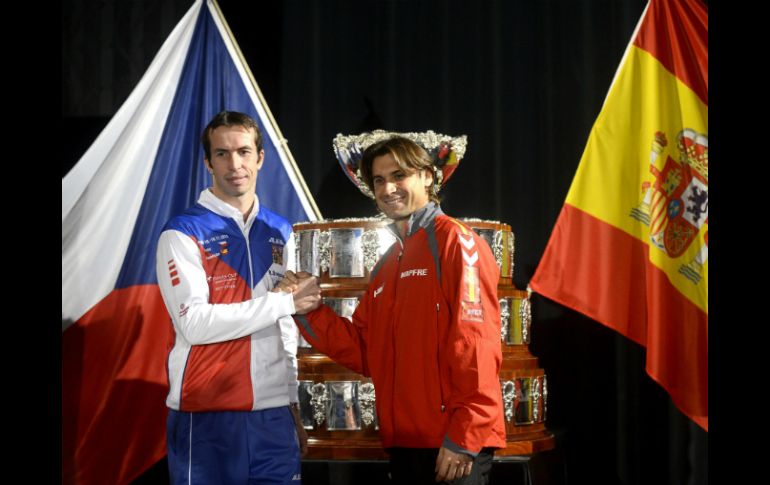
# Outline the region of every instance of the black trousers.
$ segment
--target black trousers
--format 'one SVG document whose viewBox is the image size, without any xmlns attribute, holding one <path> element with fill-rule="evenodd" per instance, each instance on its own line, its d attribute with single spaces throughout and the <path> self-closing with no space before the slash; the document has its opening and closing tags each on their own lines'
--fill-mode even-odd
<svg viewBox="0 0 770 485">
<path fill-rule="evenodd" d="M 435 448 L 428 449 L 418 448 L 390 448 L 386 450 L 389 455 L 391 480 L 394 484 L 403 485 L 436 485 L 435 479 L 436 475 L 435 468 L 439 449 Z M 440 482 L 445 484 L 458 485 L 488 485 L 491 470 L 494 448 L 485 448 L 475 457 L 470 475 L 450 482 Z"/>
</svg>

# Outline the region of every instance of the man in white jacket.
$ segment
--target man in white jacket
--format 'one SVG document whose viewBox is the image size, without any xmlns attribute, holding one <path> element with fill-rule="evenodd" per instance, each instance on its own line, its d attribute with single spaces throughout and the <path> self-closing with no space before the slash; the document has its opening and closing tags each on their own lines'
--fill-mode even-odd
<svg viewBox="0 0 770 485">
<path fill-rule="evenodd" d="M 175 330 L 175 342 L 168 355 L 167 367 L 170 389 L 166 402 L 170 409 L 167 425 L 168 457 L 171 483 L 250 483 L 254 481 L 276 483 L 297 483 L 301 478 L 300 456 L 306 451 L 307 438 L 298 413 L 296 349 L 298 334 L 290 315 L 318 307 L 321 293 L 310 277 L 290 293 L 277 288 L 287 269 L 292 269 L 294 258 L 292 228 L 288 221 L 260 205 L 255 191 L 258 173 L 264 162 L 261 132 L 253 119 L 241 113 L 223 111 L 214 117 L 202 134 L 206 165 L 214 184 L 201 193 L 197 203 L 172 219 L 165 226 L 158 242 L 156 268 L 160 289 Z"/>
</svg>

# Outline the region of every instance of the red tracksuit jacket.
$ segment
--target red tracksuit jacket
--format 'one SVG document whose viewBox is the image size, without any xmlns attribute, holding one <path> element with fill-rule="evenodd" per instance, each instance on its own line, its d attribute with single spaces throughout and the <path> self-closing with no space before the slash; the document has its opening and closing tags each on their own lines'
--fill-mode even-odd
<svg viewBox="0 0 770 485">
<path fill-rule="evenodd" d="M 502 360 L 500 337 L 500 314 L 497 293 L 499 271 L 488 244 L 467 226 L 443 214 L 438 206 L 431 203 L 412 215 L 405 240 L 399 238 L 373 269 L 371 280 L 350 323 L 325 305 L 304 316 L 294 316 L 304 337 L 317 349 L 353 371 L 372 378 L 375 386 L 378 417 L 383 447 L 437 448 L 443 446 L 453 450 L 476 454 L 484 447 L 505 448 L 505 434 L 502 398 L 498 375 Z"/>
</svg>

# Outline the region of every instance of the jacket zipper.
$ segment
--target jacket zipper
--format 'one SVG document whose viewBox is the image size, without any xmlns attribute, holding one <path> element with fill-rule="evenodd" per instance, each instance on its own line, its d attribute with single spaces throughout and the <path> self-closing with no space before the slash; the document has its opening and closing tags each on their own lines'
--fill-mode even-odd
<svg viewBox="0 0 770 485">
<path fill-rule="evenodd" d="M 442 380 L 441 364 L 440 366 L 441 361 L 440 357 L 441 351 L 441 347 L 439 337 L 439 323 L 440 303 L 436 303 L 436 315 L 437 349 L 436 360 L 437 358 L 437 373 L 439 382 L 440 398 L 440 409 L 441 413 L 444 413 L 446 408 L 444 399 L 443 378 Z"/>
<path fill-rule="evenodd" d="M 253 273 L 252 260 L 250 252 L 249 235 L 248 233 L 253 225 L 254 220 L 252 220 L 252 226 L 242 225 L 241 227 L 241 231 L 244 237 L 246 244 L 246 250 L 248 263 L 249 281 L 251 297 L 253 300 L 254 296 L 254 288 Z M 257 384 L 254 379 L 254 370 L 252 367 L 253 361 L 253 357 L 251 354 L 251 344 L 250 342 L 249 363 L 249 373 L 252 389 L 252 409 L 256 406 L 257 396 L 256 388 Z"/>
<path fill-rule="evenodd" d="M 397 231 L 391 231 L 396 235 L 396 240 L 400 246 L 397 258 L 397 270 L 394 276 L 393 287 L 393 295 L 398 296 L 398 284 L 399 280 L 398 276 L 401 271 L 401 261 L 404 250 L 404 243 Z M 391 346 L 392 344 L 393 365 L 395 368 L 396 354 L 396 328 L 397 316 L 395 312 L 391 312 L 391 324 L 393 328 Z M 396 425 L 395 399 L 391 399 L 391 414 L 393 423 L 393 429 L 391 433 L 395 431 Z M 396 374 L 395 369 L 392 373 L 393 378 L 392 387 L 395 391 L 396 387 Z"/>
</svg>

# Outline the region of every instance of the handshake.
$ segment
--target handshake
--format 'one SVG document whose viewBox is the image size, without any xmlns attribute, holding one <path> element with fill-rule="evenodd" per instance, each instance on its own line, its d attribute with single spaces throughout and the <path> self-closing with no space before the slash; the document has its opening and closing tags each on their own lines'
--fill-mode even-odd
<svg viewBox="0 0 770 485">
<path fill-rule="evenodd" d="M 316 277 L 306 272 L 295 273 L 291 271 L 286 271 L 284 278 L 272 291 L 277 292 L 281 291 L 293 294 L 295 310 L 295 314 L 303 315 L 318 308 L 321 303 L 321 290 Z"/>
</svg>

